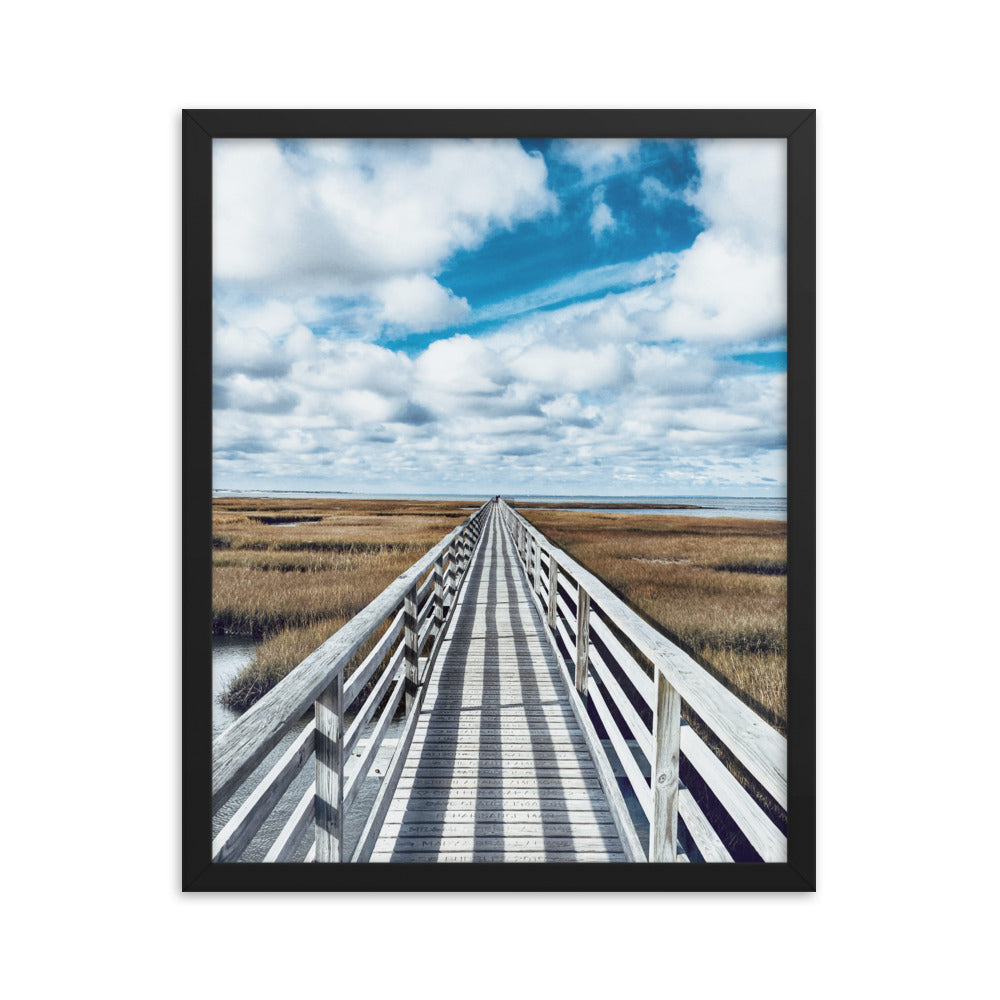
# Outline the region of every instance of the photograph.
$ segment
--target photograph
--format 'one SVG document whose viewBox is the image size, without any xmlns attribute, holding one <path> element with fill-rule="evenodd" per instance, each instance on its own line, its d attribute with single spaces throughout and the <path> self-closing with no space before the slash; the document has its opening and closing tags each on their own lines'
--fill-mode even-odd
<svg viewBox="0 0 1000 1000">
<path fill-rule="evenodd" d="M 814 889 L 815 132 L 813 112 L 190 112 L 184 132 L 184 882 L 187 889 L 693 889 Z"/>
</svg>

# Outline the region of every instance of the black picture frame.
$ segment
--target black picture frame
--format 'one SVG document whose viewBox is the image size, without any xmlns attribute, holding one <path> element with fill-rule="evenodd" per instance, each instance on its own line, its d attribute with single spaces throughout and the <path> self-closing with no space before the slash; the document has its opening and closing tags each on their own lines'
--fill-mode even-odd
<svg viewBox="0 0 1000 1000">
<path fill-rule="evenodd" d="M 815 335 L 816 307 L 816 119 L 814 110 L 185 110 L 182 117 L 182 371 L 183 401 L 182 424 L 182 629 L 182 886 L 185 891 L 229 890 L 248 891 L 798 891 L 815 889 L 815 852 L 816 420 Z M 212 139 L 235 138 L 368 137 L 786 138 L 787 142 L 788 498 L 788 860 L 785 864 L 611 865 L 395 865 L 211 864 L 211 635 Z"/>
</svg>

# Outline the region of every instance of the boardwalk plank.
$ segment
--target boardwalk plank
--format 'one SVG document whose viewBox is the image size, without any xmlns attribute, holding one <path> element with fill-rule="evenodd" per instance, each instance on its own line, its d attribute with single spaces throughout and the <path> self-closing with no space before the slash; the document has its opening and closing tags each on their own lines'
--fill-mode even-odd
<svg viewBox="0 0 1000 1000">
<path fill-rule="evenodd" d="M 370 860 L 375 861 L 625 861 L 625 854 L 588 746 L 569 700 L 565 682 L 507 534 L 493 512 L 445 636 L 399 782 Z"/>
</svg>

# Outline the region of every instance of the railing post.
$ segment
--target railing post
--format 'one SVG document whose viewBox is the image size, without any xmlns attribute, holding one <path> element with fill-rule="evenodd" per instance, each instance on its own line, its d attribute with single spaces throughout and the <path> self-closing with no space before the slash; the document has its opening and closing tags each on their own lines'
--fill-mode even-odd
<svg viewBox="0 0 1000 1000">
<path fill-rule="evenodd" d="M 580 694 L 586 694 L 589 654 L 589 626 L 590 598 L 584 589 L 582 585 L 578 584 L 577 611 L 577 641 L 575 685 Z"/>
<path fill-rule="evenodd" d="M 653 723 L 655 745 L 652 775 L 652 819 L 650 827 L 649 861 L 654 862 L 676 862 L 678 800 L 679 795 L 680 723 L 680 697 L 661 671 L 656 669 L 656 704 Z"/>
<path fill-rule="evenodd" d="M 443 554 L 435 561 L 433 573 L 433 593 L 434 607 L 433 616 L 435 624 L 434 628 L 437 636 L 441 635 L 444 619 L 444 593 L 443 570 Z"/>
<path fill-rule="evenodd" d="M 417 617 L 416 600 L 417 588 L 416 581 L 404 597 L 403 610 L 404 638 L 404 659 L 406 680 L 405 687 L 405 707 L 407 716 L 409 716 L 416 698 L 416 694 L 419 683 L 419 662 L 418 637 L 416 629 Z"/>
<path fill-rule="evenodd" d="M 549 580 L 547 614 L 547 623 L 550 629 L 555 630 L 556 626 L 558 587 L 558 567 L 553 552 L 549 551 Z"/>
<path fill-rule="evenodd" d="M 342 862 L 343 856 L 343 676 L 342 670 L 337 678 L 320 696 L 314 704 L 316 775 L 315 814 L 316 862 Z"/>
</svg>

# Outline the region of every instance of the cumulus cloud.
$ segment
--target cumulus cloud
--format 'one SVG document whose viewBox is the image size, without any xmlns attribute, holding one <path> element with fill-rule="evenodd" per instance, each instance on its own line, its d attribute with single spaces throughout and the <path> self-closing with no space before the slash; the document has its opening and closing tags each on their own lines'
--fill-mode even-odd
<svg viewBox="0 0 1000 1000">
<path fill-rule="evenodd" d="M 600 186 L 593 192 L 593 208 L 590 218 L 590 229 L 593 236 L 598 241 L 608 233 L 615 230 L 617 223 L 609 207 L 604 200 L 605 188 Z"/>
<path fill-rule="evenodd" d="M 695 144 L 700 182 L 684 196 L 702 214 L 707 226 L 689 249 L 679 254 L 670 286 L 670 298 L 660 316 L 659 327 L 664 338 L 745 342 L 782 333 L 786 320 L 785 205 L 785 143 L 771 139 L 711 139 Z"/>
<path fill-rule="evenodd" d="M 245 174 L 235 170 L 236 149 L 223 143 L 215 167 L 248 197 L 271 175 L 279 179 L 273 201 L 244 217 L 222 197 L 214 350 L 216 483 L 221 486 L 311 479 L 324 489 L 508 489 L 592 493 L 673 493 L 785 480 L 785 375 L 733 360 L 739 353 L 782 337 L 785 323 L 783 144 L 711 142 L 696 144 L 699 182 L 676 194 L 651 176 L 636 185 L 647 207 L 679 196 L 697 209 L 705 228 L 687 249 L 576 273 L 479 311 L 439 281 L 449 254 L 478 246 L 490 233 L 554 209 L 542 160 L 509 143 L 296 144 L 248 146 Z M 372 327 L 412 332 L 480 321 L 477 334 L 446 335 L 411 355 L 342 331 L 340 320 L 352 310 L 363 312 Z M 579 141 L 559 145 L 558 154 L 594 183 L 637 162 L 637 143 Z M 598 183 L 578 222 L 597 239 L 608 237 L 617 223 Z M 256 282 L 272 291 L 252 297 L 238 293 Z"/>
<path fill-rule="evenodd" d="M 284 145 L 272 140 L 232 139 L 213 142 L 213 263 L 215 280 L 253 288 L 332 295 L 350 295 L 369 291 L 373 282 L 420 272 L 431 274 L 455 251 L 477 248 L 490 232 L 556 209 L 555 197 L 546 185 L 547 172 L 543 157 L 527 153 L 516 140 L 492 139 L 415 141 L 390 139 L 359 142 L 331 139 Z"/>
<path fill-rule="evenodd" d="M 559 140 L 553 144 L 553 154 L 564 161 L 571 164 L 580 170 L 585 180 L 591 181 L 605 177 L 634 165 L 638 160 L 641 142 L 637 139 L 610 139 L 588 138 Z"/>
<path fill-rule="evenodd" d="M 699 176 L 698 186 L 687 194 L 687 200 L 702 213 L 711 231 L 722 234 L 757 251 L 780 255 L 784 252 L 786 223 L 786 150 L 784 141 L 772 139 L 712 139 L 700 141 L 696 147 Z"/>
<path fill-rule="evenodd" d="M 679 255 L 678 265 L 669 288 L 669 302 L 659 316 L 659 329 L 664 337 L 689 340 L 750 341 L 779 333 L 785 324 L 785 260 L 783 254 L 757 251 L 730 230 L 717 231 L 713 229 L 700 234 L 691 248 Z"/>
<path fill-rule="evenodd" d="M 377 293 L 382 303 L 381 317 L 384 322 L 403 326 L 411 330 L 435 330 L 452 324 L 466 317 L 470 311 L 467 300 L 456 296 L 428 275 L 419 274 L 410 276 L 393 278 L 378 286 Z"/>
</svg>

